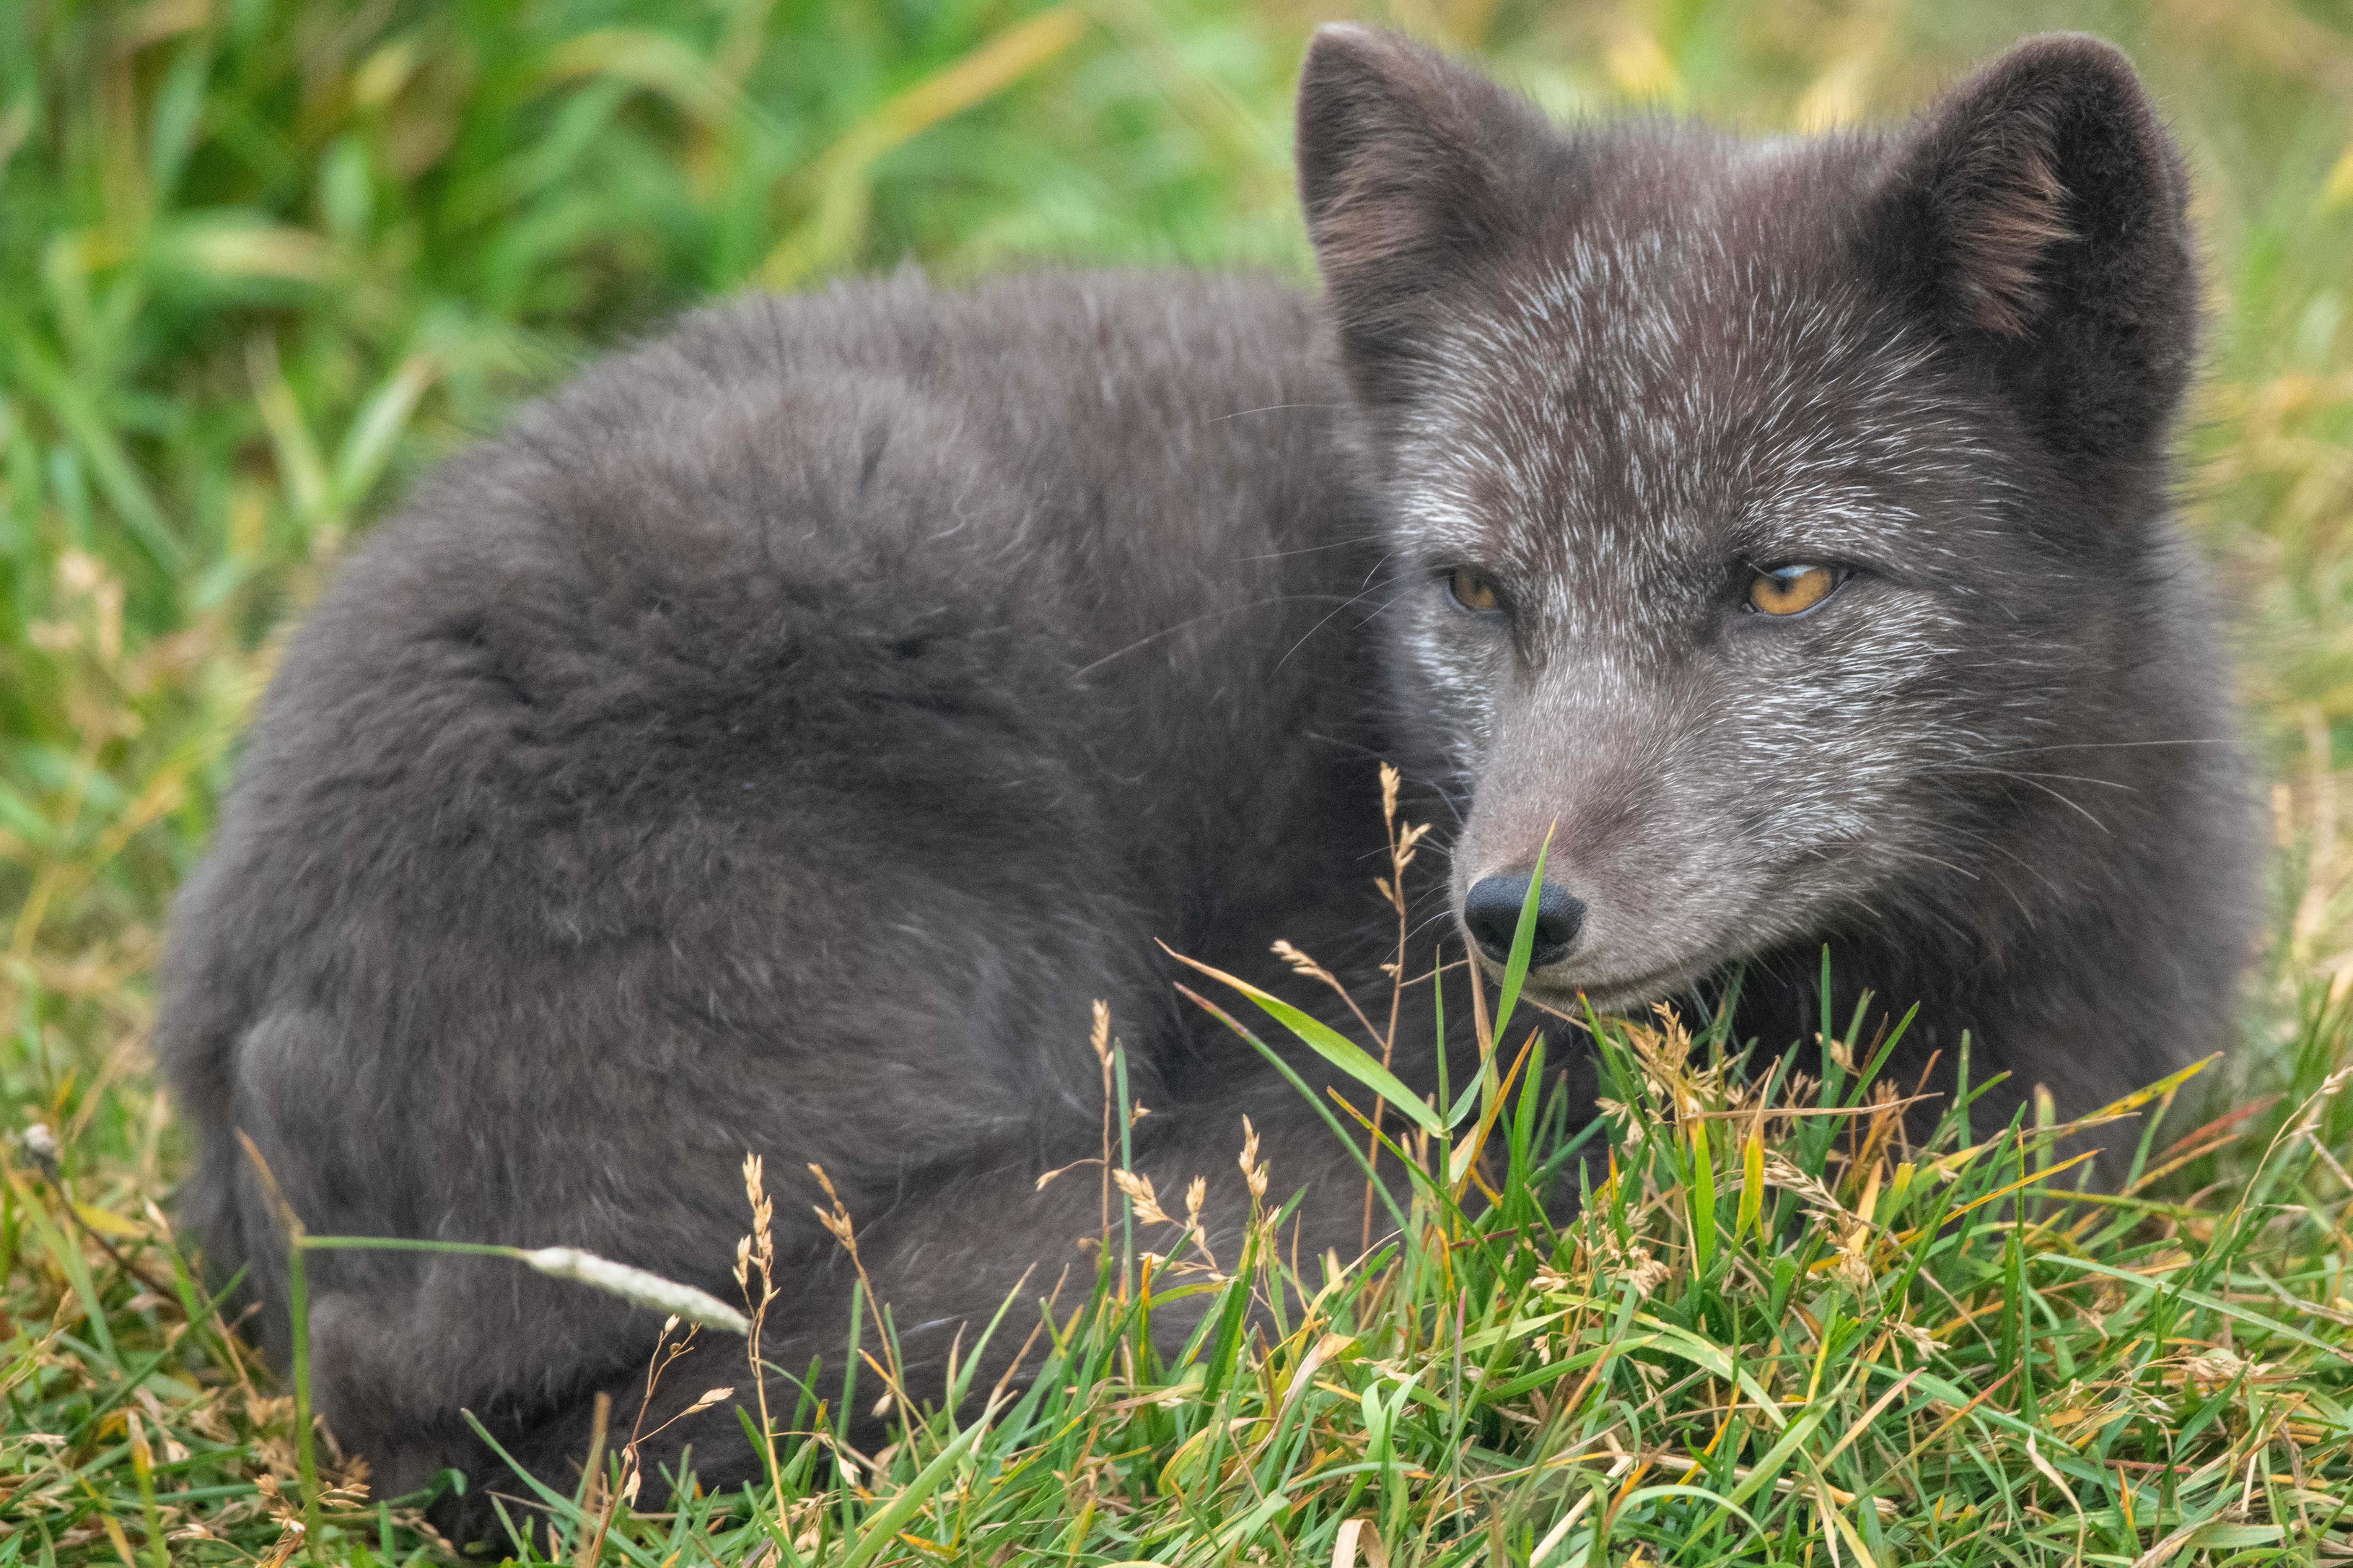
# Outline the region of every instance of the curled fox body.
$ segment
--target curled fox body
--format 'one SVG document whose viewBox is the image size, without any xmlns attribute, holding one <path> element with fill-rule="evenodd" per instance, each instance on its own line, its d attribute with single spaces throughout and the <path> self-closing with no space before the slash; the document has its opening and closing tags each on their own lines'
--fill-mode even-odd
<svg viewBox="0 0 2353 1568">
<path fill-rule="evenodd" d="M 1098 1152 L 1103 1110 L 1089 1010 L 1104 999 L 1131 1061 L 1136 1167 L 1169 1194 L 1205 1173 L 1204 1231 L 1229 1239 L 1250 1201 L 1233 1156 L 1246 1112 L 1307 1253 L 1357 1250 L 1366 1197 L 1357 1166 L 1274 1071 L 1174 994 L 1166 947 L 1309 999 L 1270 947 L 1286 938 L 1355 982 L 1376 981 L 1395 931 L 1369 887 L 1387 862 L 1374 760 L 1396 759 L 1440 825 L 1419 858 L 1414 942 L 1500 963 L 1547 834 L 1530 994 L 1621 1008 L 1743 983 L 1741 1032 L 1777 1048 L 1810 1035 L 1824 944 L 1841 991 L 1920 1007 L 1908 1068 L 2005 1072 L 2081 1111 L 2220 1044 L 2249 934 L 2249 816 L 2197 563 L 2168 516 L 2170 431 L 2193 356 L 2197 292 L 2180 164 L 2122 56 L 2085 38 L 2031 39 L 1893 130 L 1760 142 L 1669 122 L 1563 130 L 1466 68 L 1381 32 L 1321 33 L 1300 91 L 1300 189 L 1324 292 L 1253 280 L 1038 274 L 945 292 L 910 278 L 723 306 L 591 371 L 430 479 L 353 560 L 287 650 L 213 850 L 179 903 L 157 1042 L 203 1147 L 184 1203 L 214 1268 L 246 1267 L 272 1346 L 286 1345 L 282 1242 L 241 1130 L 311 1231 L 582 1248 L 731 1299 L 747 1151 L 782 1177 L 820 1164 L 836 1185 L 922 1398 L 1018 1282 L 1089 1270 L 1097 1184 L 1037 1178 Z M 311 1263 L 317 1407 L 387 1495 L 495 1465 L 467 1412 L 522 1466 L 557 1478 L 584 1455 L 597 1394 L 635 1413 L 658 1315 L 493 1258 L 339 1251 Z M 807 1202 L 778 1200 L 768 1359 L 788 1368 L 843 1352 L 853 1272 Z M 732 1405 L 666 1426 L 712 1485 L 757 1473 Z M 733 1363 L 666 1377 L 644 1426 L 681 1415 Z"/>
</svg>

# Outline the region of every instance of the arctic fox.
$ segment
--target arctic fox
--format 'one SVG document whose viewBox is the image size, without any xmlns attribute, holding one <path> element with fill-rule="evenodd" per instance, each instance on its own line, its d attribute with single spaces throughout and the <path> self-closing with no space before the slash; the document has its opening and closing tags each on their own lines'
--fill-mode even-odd
<svg viewBox="0 0 2353 1568">
<path fill-rule="evenodd" d="M 1312 1254 L 1360 1237 L 1356 1167 L 1286 1085 L 1174 998 L 1155 942 L 1279 985 L 1279 937 L 1366 976 L 1385 928 L 1366 889 L 1383 839 L 1373 760 L 1398 760 L 1446 813 L 1428 898 L 1457 942 L 1496 962 L 1548 830 L 1535 991 L 1621 1008 L 1703 988 L 1746 962 L 1744 1032 L 1777 1049 L 1804 1038 L 1822 945 L 1842 986 L 1922 1009 L 1913 1069 L 1972 1033 L 1974 1067 L 2084 1110 L 2221 1042 L 2249 930 L 2250 821 L 2198 563 L 2168 517 L 2170 426 L 2191 367 L 2198 300 L 2180 164 L 2122 55 L 2080 37 L 2029 40 L 1895 130 L 1758 142 L 1664 122 L 1563 131 L 1470 70 L 1380 31 L 1327 27 L 1313 45 L 1299 97 L 1299 182 L 1325 291 L 1209 279 L 1037 275 L 949 293 L 911 279 L 728 305 L 595 369 L 428 482 L 354 561 L 288 649 L 211 855 L 179 904 L 158 1043 L 204 1148 L 185 1204 L 216 1270 L 246 1266 L 273 1348 L 286 1346 L 282 1241 L 240 1131 L 311 1231 L 582 1247 L 727 1295 L 748 1150 L 780 1190 L 813 1162 L 839 1187 L 923 1394 L 1022 1276 L 1050 1282 L 1095 1227 L 1094 1184 L 1036 1179 L 1096 1150 L 1102 1112 L 1089 1011 L 1102 997 L 1134 1059 L 1136 1164 L 1166 1189 L 1206 1173 L 1213 1238 L 1244 1212 L 1232 1155 L 1247 1111 Z M 462 1411 L 544 1475 L 579 1461 L 599 1392 L 634 1414 L 658 1315 L 480 1257 L 335 1252 L 311 1262 L 317 1405 L 388 1495 L 491 1463 Z M 780 1201 L 773 1362 L 842 1353 L 850 1276 L 803 1201 Z M 712 1484 L 754 1474 L 732 1408 L 665 1427 Z M 649 1429 L 738 1371 L 664 1378 Z"/>
</svg>

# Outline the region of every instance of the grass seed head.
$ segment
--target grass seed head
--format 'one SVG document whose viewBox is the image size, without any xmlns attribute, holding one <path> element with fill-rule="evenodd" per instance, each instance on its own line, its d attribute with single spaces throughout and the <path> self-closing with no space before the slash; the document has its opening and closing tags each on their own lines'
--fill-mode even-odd
<svg viewBox="0 0 2353 1568">
<path fill-rule="evenodd" d="M 1803 1204 L 1820 1218 L 1837 1226 L 1853 1218 L 1824 1184 L 1802 1172 L 1785 1155 L 1777 1151 L 1767 1153 L 1763 1163 L 1762 1174 L 1766 1183 L 1797 1194 Z"/>
<path fill-rule="evenodd" d="M 1638 1297 L 1647 1298 L 1672 1274 L 1671 1266 L 1652 1256 L 1648 1249 L 1638 1246 L 1625 1254 L 1621 1268 L 1617 1271 L 1621 1279 L 1632 1285 Z"/>
<path fill-rule="evenodd" d="M 1630 1152 L 1639 1150 L 1648 1136 L 1647 1119 L 1632 1108 L 1609 1098 L 1597 1096 L 1594 1103 L 1599 1113 L 1615 1121 L 1619 1128 L 1619 1143 Z"/>
<path fill-rule="evenodd" d="M 1817 1039 L 1826 1058 L 1837 1065 L 1841 1070 L 1851 1074 L 1855 1070 L 1855 1064 L 1851 1047 L 1843 1040 L 1825 1033 L 1817 1033 Z"/>
<path fill-rule="evenodd" d="M 1416 856 L 1418 844 L 1431 831 L 1432 824 L 1409 824 L 1398 833 L 1392 853 L 1394 868 L 1400 873 L 1411 864 Z"/>
<path fill-rule="evenodd" d="M 1894 1332 L 1924 1357 L 1946 1347 L 1946 1342 L 1934 1338 L 1928 1330 L 1918 1325 L 1908 1323 L 1893 1324 Z"/>
<path fill-rule="evenodd" d="M 1841 1249 L 1833 1271 L 1839 1279 L 1859 1297 L 1868 1292 L 1875 1278 L 1868 1258 L 1869 1234 L 1865 1227 L 1858 1226 L 1850 1232 Z"/>
<path fill-rule="evenodd" d="M 1149 1178 L 1128 1170 L 1113 1170 L 1112 1174 L 1113 1182 L 1131 1203 L 1139 1220 L 1148 1224 L 1174 1224 L 1174 1220 L 1157 1204 L 1153 1184 Z"/>
<path fill-rule="evenodd" d="M 811 1162 L 808 1168 L 832 1205 L 830 1210 L 822 1205 L 812 1205 L 812 1211 L 819 1220 L 821 1226 L 856 1258 L 857 1250 L 852 1221 L 829 1178 L 820 1165 Z M 763 1268 L 767 1269 L 772 1258 L 772 1247 L 766 1243 L 764 1226 Z"/>
<path fill-rule="evenodd" d="M 1278 940 L 1271 944 L 1271 951 L 1299 974 L 1329 984 L 1337 983 L 1331 973 L 1287 940 Z M 1387 884 L 1383 881 L 1385 895 Z"/>
<path fill-rule="evenodd" d="M 764 1279 L 764 1290 L 772 1292 L 775 1269 L 775 1247 L 773 1234 L 773 1200 L 765 1193 L 764 1163 L 758 1155 L 747 1152 L 743 1166 L 746 1192 L 752 1213 L 752 1236 Z"/>
</svg>

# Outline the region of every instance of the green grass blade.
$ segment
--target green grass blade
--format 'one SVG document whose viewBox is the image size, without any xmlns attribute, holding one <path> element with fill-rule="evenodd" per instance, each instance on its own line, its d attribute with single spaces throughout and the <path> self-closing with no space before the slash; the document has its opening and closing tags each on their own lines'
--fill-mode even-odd
<svg viewBox="0 0 2353 1568">
<path fill-rule="evenodd" d="M 1518 920 L 1492 1025 L 1493 1037 L 1499 1045 L 1503 1041 L 1523 985 L 1535 942 L 1537 908 L 1544 887 L 1544 875 L 1554 829 L 1548 828 L 1536 857 Z"/>
<path fill-rule="evenodd" d="M 1178 961 L 1240 992 L 1335 1067 L 1356 1079 L 1434 1137 L 1443 1135 L 1447 1128 L 1440 1116 L 1371 1056 L 1310 1015 L 1242 980 L 1180 954 L 1172 953 Z"/>
</svg>

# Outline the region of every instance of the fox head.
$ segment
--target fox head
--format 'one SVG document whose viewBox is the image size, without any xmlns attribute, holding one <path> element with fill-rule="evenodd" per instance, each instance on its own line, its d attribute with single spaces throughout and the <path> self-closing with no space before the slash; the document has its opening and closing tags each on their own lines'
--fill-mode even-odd
<svg viewBox="0 0 2353 1568">
<path fill-rule="evenodd" d="M 2168 428 L 2193 361 L 2197 291 L 2181 165 L 2122 54 L 2081 36 L 2030 39 L 1957 87 L 1915 122 L 1883 132 L 1754 141 L 1667 121 L 1564 131 L 1483 79 L 1393 35 L 1339 26 L 1320 32 L 1304 66 L 1297 123 L 1300 188 L 1392 554 L 1388 603 L 1405 694 L 1440 731 L 1471 805 L 1454 848 L 1453 900 L 1473 946 L 1499 964 L 1546 841 L 1531 987 L 1612 1007 L 1665 995 L 1734 959 L 1894 921 L 1956 943 L 2016 942 L 2056 900 L 2107 896 L 2167 846 L 2132 829 L 2139 776 L 2178 742 L 2214 739 L 2211 712 L 2165 689 L 2169 647 L 2198 621 L 2192 563 L 2164 516 Z"/>
</svg>

